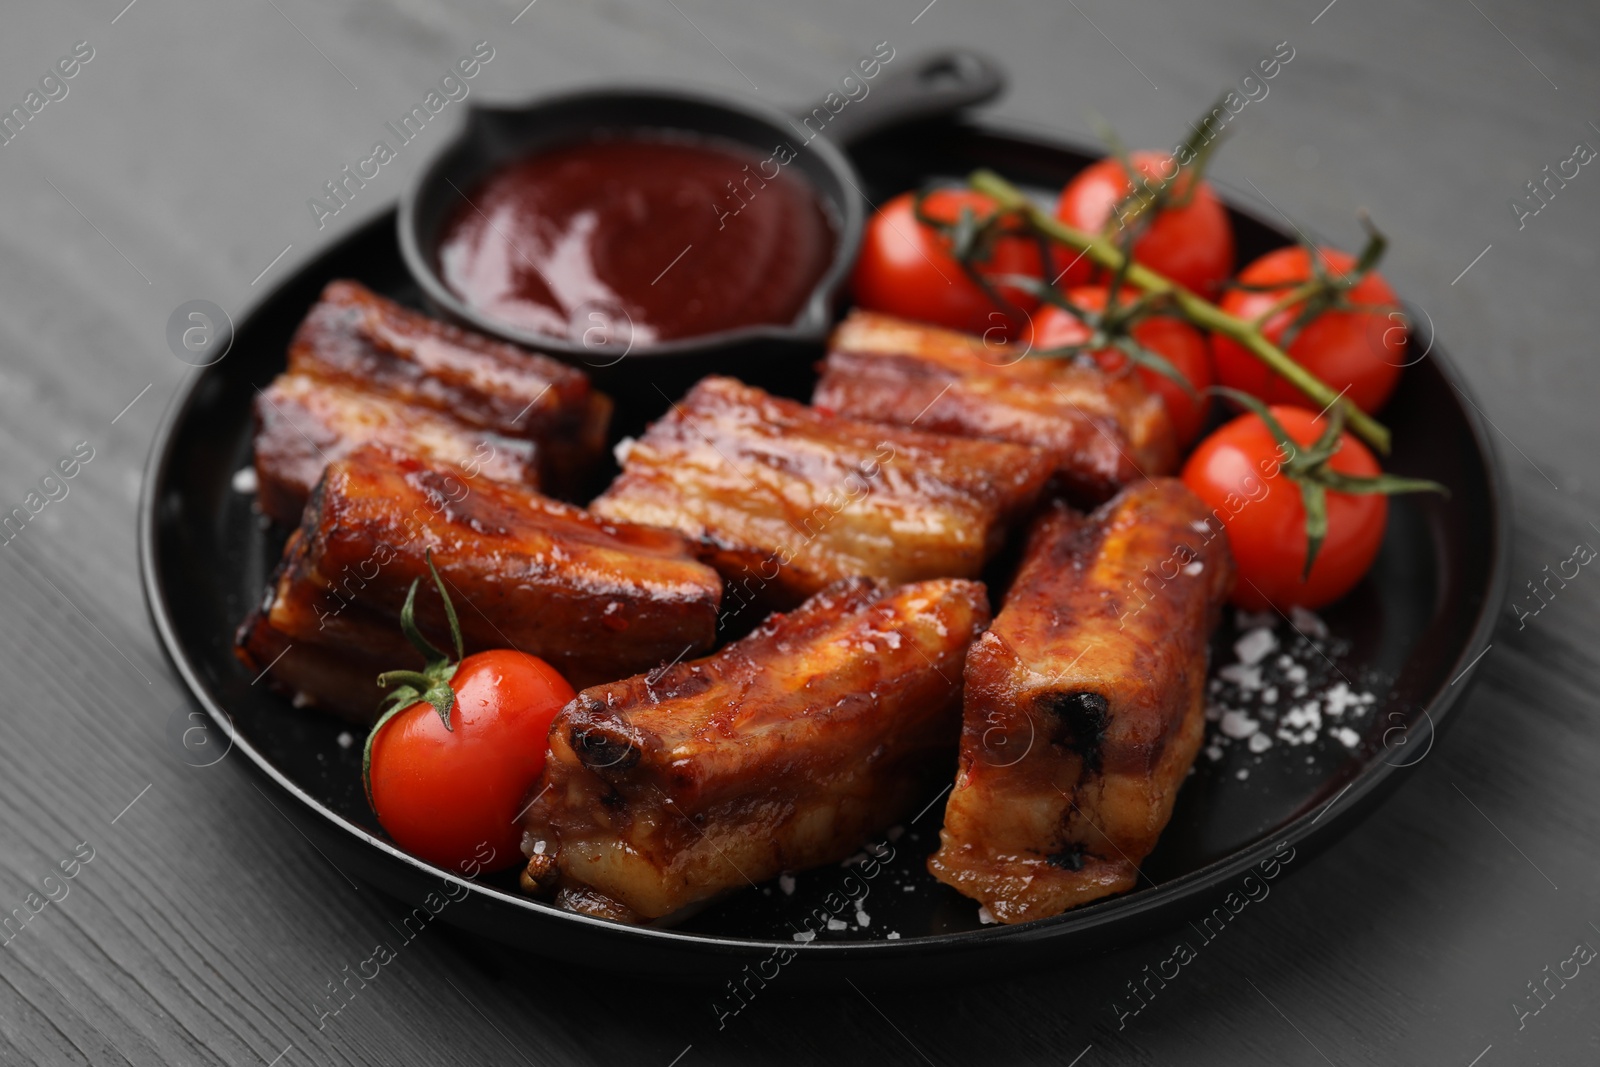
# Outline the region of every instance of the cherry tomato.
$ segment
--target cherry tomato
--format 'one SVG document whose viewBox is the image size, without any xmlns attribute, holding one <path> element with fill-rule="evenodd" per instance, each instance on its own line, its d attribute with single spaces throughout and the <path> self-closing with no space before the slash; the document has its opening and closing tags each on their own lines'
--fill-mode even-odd
<svg viewBox="0 0 1600 1067">
<path fill-rule="evenodd" d="M 449 731 L 432 705 L 420 700 L 390 718 L 373 741 L 371 756 L 371 798 L 380 823 L 403 849 L 434 864 L 455 869 L 475 857 L 482 862 L 481 847 L 487 842 L 493 857 L 482 869 L 493 870 L 521 862 L 521 829 L 515 820 L 544 766 L 549 728 L 554 717 L 575 695 L 571 686 L 543 660 L 509 649 L 472 654 L 461 662 L 449 684 L 456 694 Z"/>
<path fill-rule="evenodd" d="M 1227 213 L 1208 183 L 1201 180 L 1185 204 L 1161 211 L 1135 243 L 1134 260 L 1201 295 L 1213 297 L 1233 270 L 1234 239 Z M 1124 209 L 1120 224 L 1115 211 L 1135 187 L 1120 158 L 1108 157 L 1079 172 L 1064 188 L 1057 203 L 1056 218 L 1088 233 L 1106 233 L 1114 238 L 1122 226 L 1138 223 L 1141 200 L 1132 200 Z M 1130 153 L 1130 161 L 1141 174 L 1141 192 L 1149 196 L 1143 182 L 1153 185 L 1174 172 L 1174 157 L 1163 153 L 1145 151 Z M 1069 271 L 1057 284 L 1068 286 L 1084 284 L 1096 273 L 1088 259 L 1062 249 L 1056 252 L 1056 271 Z M 1172 197 L 1183 200 L 1193 179 L 1186 175 L 1174 188 Z"/>
<path fill-rule="evenodd" d="M 1279 469 L 1288 457 L 1259 415 L 1247 413 L 1222 426 L 1199 444 L 1183 468 L 1182 481 L 1211 508 L 1225 528 L 1239 571 L 1232 602 L 1248 610 L 1264 610 L 1267 606 L 1317 608 L 1338 599 L 1354 587 L 1368 571 L 1380 549 L 1387 521 L 1388 501 L 1385 496 L 1326 491 L 1327 532 L 1307 581 L 1301 581 L 1308 545 L 1305 511 L 1299 486 Z M 1379 464 L 1362 443 L 1346 432 L 1327 466 L 1340 473 L 1368 478 L 1380 473 Z M 1324 420 L 1304 408 L 1275 406 L 1270 409 L 1299 448 L 1312 444 L 1325 428 Z"/>
<path fill-rule="evenodd" d="M 1288 345 L 1287 354 L 1335 391 L 1348 387 L 1347 397 L 1365 412 L 1375 413 L 1391 395 L 1405 361 L 1406 333 L 1398 318 L 1390 313 L 1398 305 L 1395 293 L 1377 272 L 1369 272 L 1344 294 L 1349 303 L 1374 310 L 1325 310 L 1303 327 Z M 1314 277 L 1308 251 L 1299 245 L 1271 251 L 1242 270 L 1237 281 L 1266 291 L 1229 290 L 1219 303 L 1223 310 L 1251 322 L 1266 313 L 1283 295 Z M 1213 334 L 1213 349 L 1219 382 L 1269 402 L 1322 408 L 1268 369 L 1233 340 Z M 1288 326 L 1296 320 L 1303 305 L 1297 302 L 1271 315 L 1262 325 L 1263 333 L 1276 344 Z M 1336 278 L 1354 268 L 1355 258 L 1339 250 L 1321 249 L 1328 271 Z"/>
<path fill-rule="evenodd" d="M 1135 367 L 1144 388 L 1162 398 L 1180 445 L 1191 443 L 1203 427 L 1210 403 L 1206 391 L 1212 383 L 1210 352 L 1202 333 L 1184 321 L 1166 316 L 1151 316 L 1134 324 L 1130 333 L 1140 345 L 1165 358 L 1193 385 L 1193 397 L 1169 376 L 1146 366 Z M 1084 342 L 1091 336 L 1091 328 L 1066 309 L 1052 304 L 1034 314 L 1031 336 L 1033 350 L 1057 348 Z M 1089 311 L 1103 311 L 1108 293 L 1104 287 L 1078 287 L 1065 293 L 1070 302 Z M 1122 351 L 1113 348 L 1094 351 L 1095 361 L 1109 373 L 1121 373 L 1130 362 Z"/>
<path fill-rule="evenodd" d="M 915 193 L 907 192 L 888 201 L 868 223 L 852 280 L 855 301 L 867 309 L 977 334 L 997 329 L 1004 338 L 1016 337 L 1038 300 L 1019 288 L 996 283 L 995 288 L 1013 307 L 1001 308 L 970 278 L 950 253 L 950 240 L 937 230 L 918 221 L 914 212 Z M 1018 236 L 996 238 L 985 261 L 974 264 L 984 278 L 1017 275 L 1039 277 L 1042 273 L 1039 247 L 1032 239 Z M 963 209 L 971 210 L 980 221 L 992 218 L 997 208 L 988 196 L 967 190 L 951 189 L 934 191 L 924 201 L 924 213 L 943 222 L 957 222 Z"/>
</svg>

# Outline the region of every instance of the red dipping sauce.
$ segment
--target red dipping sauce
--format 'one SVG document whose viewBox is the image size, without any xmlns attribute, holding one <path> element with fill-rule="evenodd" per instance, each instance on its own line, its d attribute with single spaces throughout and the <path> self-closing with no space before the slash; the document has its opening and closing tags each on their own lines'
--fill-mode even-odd
<svg viewBox="0 0 1600 1067">
<path fill-rule="evenodd" d="M 732 143 L 681 135 L 629 133 L 559 147 L 502 167 L 490 175 L 446 224 L 438 258 L 444 283 L 464 302 L 502 322 L 541 333 L 577 339 L 602 326 L 610 339 L 646 344 L 760 324 L 786 324 L 795 319 L 833 258 L 836 230 L 816 192 L 790 169 L 794 150 L 783 145 L 768 157 Z"/>
</svg>

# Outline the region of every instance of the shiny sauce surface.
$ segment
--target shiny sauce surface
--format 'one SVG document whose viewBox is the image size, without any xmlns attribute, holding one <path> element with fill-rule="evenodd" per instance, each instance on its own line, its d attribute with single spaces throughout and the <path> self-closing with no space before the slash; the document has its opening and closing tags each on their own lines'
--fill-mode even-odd
<svg viewBox="0 0 1600 1067">
<path fill-rule="evenodd" d="M 483 313 L 518 327 L 587 343 L 653 343 L 754 325 L 788 323 L 797 316 L 831 261 L 836 243 L 835 227 L 815 191 L 793 168 L 793 150 L 781 145 L 767 157 L 742 145 L 685 135 L 628 133 L 565 145 L 503 166 L 469 194 L 445 227 L 439 255 L 442 277 L 456 295 Z"/>
</svg>

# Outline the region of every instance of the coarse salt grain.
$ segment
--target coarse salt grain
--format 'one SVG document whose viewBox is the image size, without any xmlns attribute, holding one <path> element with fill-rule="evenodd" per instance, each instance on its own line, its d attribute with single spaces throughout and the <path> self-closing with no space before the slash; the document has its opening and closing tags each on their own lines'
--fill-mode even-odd
<svg viewBox="0 0 1600 1067">
<path fill-rule="evenodd" d="M 785 873 L 780 875 L 778 880 L 781 891 L 786 895 L 793 895 L 796 888 L 796 880 L 793 875 Z"/>
<path fill-rule="evenodd" d="M 1353 749 L 1360 744 L 1360 735 L 1350 728 L 1341 726 L 1331 731 L 1334 737 L 1348 748 Z"/>
<path fill-rule="evenodd" d="M 1230 709 L 1223 714 L 1220 730 L 1227 736 L 1236 739 L 1246 738 L 1257 732 L 1259 728 L 1259 722 L 1241 711 Z"/>
<path fill-rule="evenodd" d="M 1272 747 L 1272 740 L 1263 732 L 1258 732 L 1250 736 L 1248 743 L 1249 748 L 1252 753 L 1260 753 Z"/>
<path fill-rule="evenodd" d="M 996 921 L 993 915 L 986 906 L 980 905 L 978 912 L 978 918 L 980 923 L 986 925 L 995 923 Z"/>
<path fill-rule="evenodd" d="M 1248 666 L 1258 664 L 1277 647 L 1277 641 L 1270 629 L 1264 627 L 1251 630 L 1242 636 L 1234 645 L 1234 651 L 1240 663 Z"/>
<path fill-rule="evenodd" d="M 1235 663 L 1224 666 L 1218 672 L 1219 677 L 1236 685 L 1242 690 L 1248 692 L 1260 690 L 1262 682 L 1261 668 L 1254 666 Z"/>
</svg>

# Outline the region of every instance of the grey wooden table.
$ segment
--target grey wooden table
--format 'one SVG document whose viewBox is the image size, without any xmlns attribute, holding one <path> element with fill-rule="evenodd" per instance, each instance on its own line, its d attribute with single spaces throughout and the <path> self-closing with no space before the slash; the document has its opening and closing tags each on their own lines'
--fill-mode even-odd
<svg viewBox="0 0 1600 1067">
<path fill-rule="evenodd" d="M 1599 577 L 1584 572 L 1536 616 L 1503 621 L 1460 722 L 1389 803 L 1341 843 L 1285 880 L 1120 1031 L 1107 1005 L 1117 989 L 1168 953 L 1162 937 L 1061 971 L 971 989 L 770 991 L 720 1031 L 705 992 L 565 975 L 538 960 L 495 955 L 442 927 L 427 930 L 336 1016 L 321 1017 L 324 993 L 389 935 L 397 907 L 336 873 L 237 766 L 186 767 L 173 750 L 168 726 L 186 699 L 160 657 L 138 590 L 134 517 L 142 464 L 165 403 L 189 371 L 168 352 L 165 323 L 177 304 L 203 297 L 234 311 L 397 196 L 422 151 L 405 151 L 320 231 L 305 203 L 481 39 L 495 50 L 472 92 L 501 99 L 611 78 L 689 81 L 782 105 L 823 94 L 880 40 L 908 50 L 962 42 L 1004 58 L 1015 82 L 996 115 L 1038 130 L 1086 137 L 1100 114 L 1135 144 L 1164 144 L 1222 88 L 1285 40 L 1296 59 L 1239 118 L 1216 172 L 1314 229 L 1354 242 L 1353 211 L 1367 206 L 1394 239 L 1386 275 L 1434 319 L 1499 432 L 1515 494 L 1515 591 L 1588 541 L 1600 544 L 1595 281 L 1600 175 L 1587 166 L 1521 227 L 1507 200 L 1583 141 L 1600 146 L 1600 24 L 1591 5 L 1351 0 L 1114 4 L 1101 0 L 896 0 L 864 5 L 835 0 L 479 0 L 453 7 L 430 0 L 36 1 L 0 12 L 0 105 L 37 106 L 0 154 L 0 512 L 21 504 L 81 442 L 75 476 L 1 552 L 0 912 L 38 910 L 0 949 L 0 1058 L 9 1063 L 743 1063 L 748 1061 L 1111 1064 L 1586 1064 L 1600 1061 L 1600 973 L 1584 966 L 1534 1015 L 1528 985 L 1562 967 L 1580 941 L 1600 948 Z"/>
</svg>

